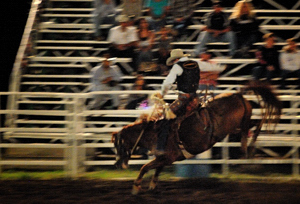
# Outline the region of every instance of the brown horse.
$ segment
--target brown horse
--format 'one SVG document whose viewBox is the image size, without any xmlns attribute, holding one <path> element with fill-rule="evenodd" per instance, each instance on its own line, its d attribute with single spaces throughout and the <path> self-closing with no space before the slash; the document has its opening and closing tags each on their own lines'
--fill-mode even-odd
<svg viewBox="0 0 300 204">
<path fill-rule="evenodd" d="M 179 143 L 184 146 L 186 151 L 193 155 L 201 153 L 211 148 L 216 143 L 222 140 L 228 135 L 239 135 L 243 152 L 247 155 L 247 142 L 248 132 L 251 127 L 252 104 L 242 96 L 242 92 L 234 94 L 220 94 L 213 100 L 204 107 L 200 107 L 181 122 L 179 127 L 175 119 L 171 121 L 172 125 L 165 150 L 167 154 L 157 157 L 142 167 L 138 176 L 134 183 L 132 193 L 136 194 L 140 192 L 141 188 L 142 179 L 145 173 L 152 169 L 156 169 L 155 173 L 150 183 L 149 190 L 155 189 L 158 177 L 164 166 L 170 165 L 174 162 L 186 159 L 180 147 Z M 113 139 L 117 151 L 116 164 L 117 167 L 127 168 L 132 150 L 139 137 L 138 146 L 147 148 L 152 151 L 156 149 L 157 135 L 160 125 L 164 123 L 164 119 L 159 121 L 139 122 L 125 127 L 117 133 L 113 133 Z M 269 86 L 263 84 L 251 83 L 246 87 L 244 91 L 253 91 L 261 100 L 262 120 L 255 124 L 256 128 L 249 147 L 253 147 L 259 133 L 263 124 L 271 120 L 279 120 L 281 112 L 281 104 L 280 102 Z"/>
</svg>

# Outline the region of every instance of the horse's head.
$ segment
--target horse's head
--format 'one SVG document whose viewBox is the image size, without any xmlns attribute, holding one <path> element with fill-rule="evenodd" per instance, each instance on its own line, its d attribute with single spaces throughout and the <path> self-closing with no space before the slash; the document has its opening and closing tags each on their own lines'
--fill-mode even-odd
<svg viewBox="0 0 300 204">
<path fill-rule="evenodd" d="M 116 149 L 116 161 L 115 166 L 119 169 L 127 169 L 128 167 L 128 162 L 130 158 L 131 154 L 130 149 L 126 143 L 126 142 L 122 136 L 122 131 L 117 132 L 113 133 L 112 140 Z"/>
</svg>

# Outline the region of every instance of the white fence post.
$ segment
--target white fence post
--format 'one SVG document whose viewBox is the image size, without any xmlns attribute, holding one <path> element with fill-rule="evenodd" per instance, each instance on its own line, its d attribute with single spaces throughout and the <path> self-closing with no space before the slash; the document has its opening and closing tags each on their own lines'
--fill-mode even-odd
<svg viewBox="0 0 300 204">
<path fill-rule="evenodd" d="M 229 136 L 226 136 L 223 141 L 223 144 L 226 144 L 222 146 L 222 157 L 224 158 L 222 158 L 224 162 L 223 161 L 222 168 L 222 174 L 226 176 L 229 174 L 229 166 L 228 162 L 229 156 L 229 148 L 227 144 L 228 144 Z"/>
<path fill-rule="evenodd" d="M 81 96 L 76 96 L 67 100 L 72 100 L 73 103 L 66 105 L 66 110 L 73 114 L 65 119 L 71 123 L 68 124 L 70 124 L 68 128 L 69 129 L 68 140 L 69 148 L 68 148 L 66 156 L 69 164 L 68 170 L 72 178 L 76 178 L 77 177 L 79 172 L 84 172 L 85 168 L 83 164 L 85 160 L 85 149 L 80 147 L 84 141 L 82 137 L 83 133 L 83 125 L 82 121 L 84 117 L 79 114 L 83 111 L 84 100 L 79 97 Z"/>
<path fill-rule="evenodd" d="M 298 149 L 299 145 L 297 143 L 297 139 L 296 135 L 298 135 L 298 130 L 293 130 L 292 132 L 294 144 L 293 149 L 294 153 L 292 155 L 293 164 L 292 171 L 293 176 L 297 177 L 298 175 L 299 177 L 299 162 L 298 164 L 299 154 Z M 295 102 L 296 101 L 291 101 L 291 107 L 296 108 L 300 105 L 300 103 L 299 101 Z M 294 119 L 290 122 L 293 124 L 298 124 L 297 119 Z M 293 113 L 296 115 L 297 115 L 297 113 Z"/>
</svg>

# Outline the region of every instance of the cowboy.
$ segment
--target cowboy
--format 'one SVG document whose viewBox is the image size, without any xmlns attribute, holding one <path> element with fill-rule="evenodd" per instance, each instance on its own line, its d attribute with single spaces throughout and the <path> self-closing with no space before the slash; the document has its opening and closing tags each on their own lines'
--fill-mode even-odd
<svg viewBox="0 0 300 204">
<path fill-rule="evenodd" d="M 169 66 L 173 65 L 173 66 L 168 75 L 162 84 L 161 95 L 158 95 L 162 98 L 168 91 L 174 82 L 177 82 L 177 88 L 179 92 L 178 97 L 170 106 L 166 111 L 166 119 L 164 123 L 161 127 L 162 128 L 158 135 L 157 150 L 155 154 L 160 155 L 164 154 L 164 150 L 169 132 L 170 125 L 169 120 L 185 114 L 186 110 L 186 107 L 189 103 L 191 101 L 197 97 L 196 91 L 197 91 L 199 85 L 200 75 L 200 68 L 197 62 L 189 59 L 187 54 L 184 54 L 181 49 L 175 49 L 171 51 L 170 56 L 165 63 Z"/>
</svg>

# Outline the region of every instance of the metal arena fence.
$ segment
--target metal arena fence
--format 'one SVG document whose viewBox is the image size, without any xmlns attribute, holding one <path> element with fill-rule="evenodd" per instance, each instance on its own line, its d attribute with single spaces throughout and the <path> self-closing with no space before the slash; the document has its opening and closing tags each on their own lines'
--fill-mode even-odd
<svg viewBox="0 0 300 204">
<path fill-rule="evenodd" d="M 21 107 L 21 104 L 36 104 L 38 108 L 32 109 L 28 108 L 20 109 L 20 108 L 0 110 L 1 118 L 6 118 L 4 126 L 0 128 L 2 136 L 0 146 L 0 169 L 10 167 L 29 166 L 60 167 L 66 171 L 66 175 L 73 177 L 77 177 L 80 172 L 84 172 L 88 167 L 93 166 L 114 165 L 115 159 L 113 155 L 108 159 L 103 160 L 99 159 L 95 160 L 93 154 L 97 148 L 108 149 L 114 153 L 113 143 L 111 143 L 111 133 L 119 130 L 124 126 L 136 120 L 142 113 L 149 113 L 152 109 L 144 110 L 86 110 L 86 100 L 90 98 L 95 94 L 108 94 L 107 92 L 80 93 L 73 94 L 61 93 L 4 92 L 0 93 L 2 101 L 4 97 L 14 95 L 16 99 L 14 107 Z M 267 156 L 258 158 L 248 159 L 237 159 L 231 158 L 229 152 L 231 148 L 236 148 L 240 147 L 240 142 L 229 142 L 227 138 L 223 141 L 216 144 L 213 148 L 221 148 L 221 158 L 212 158 L 209 153 L 197 159 L 176 162 L 176 164 L 217 164 L 222 166 L 222 173 L 226 175 L 229 171 L 231 165 L 240 164 L 259 164 L 290 165 L 292 174 L 295 176 L 299 175 L 299 166 L 300 162 L 299 155 L 300 138 L 298 134 L 300 130 L 299 120 L 300 104 L 300 96 L 282 95 L 278 97 L 283 101 L 291 103 L 290 108 L 284 108 L 280 123 L 275 128 L 273 133 L 269 133 L 266 126 L 264 126 L 256 144 L 256 148 Z M 130 94 L 151 94 L 157 91 L 112 91 L 110 94 L 118 94 L 124 97 Z M 39 149 L 47 152 L 47 156 L 42 158 L 31 157 L 29 152 L 34 149 Z M 141 165 L 151 160 L 149 159 L 134 159 L 129 162 L 130 165 Z M 49 110 L 40 108 L 48 104 L 54 104 L 62 108 Z M 14 150 L 21 152 L 18 157 L 8 156 L 4 153 L 8 150 L 13 154 Z M 260 119 L 260 110 L 254 108 L 252 119 Z M 177 98 L 174 91 L 165 97 L 170 100 Z M 277 152 L 273 149 L 283 148 L 287 149 L 282 156 L 282 152 Z M 101 117 L 101 120 L 86 120 L 90 116 L 97 117 Z M 246 95 L 247 100 L 255 100 L 256 96 Z M 61 157 L 55 157 L 54 154 L 61 151 Z"/>
</svg>

